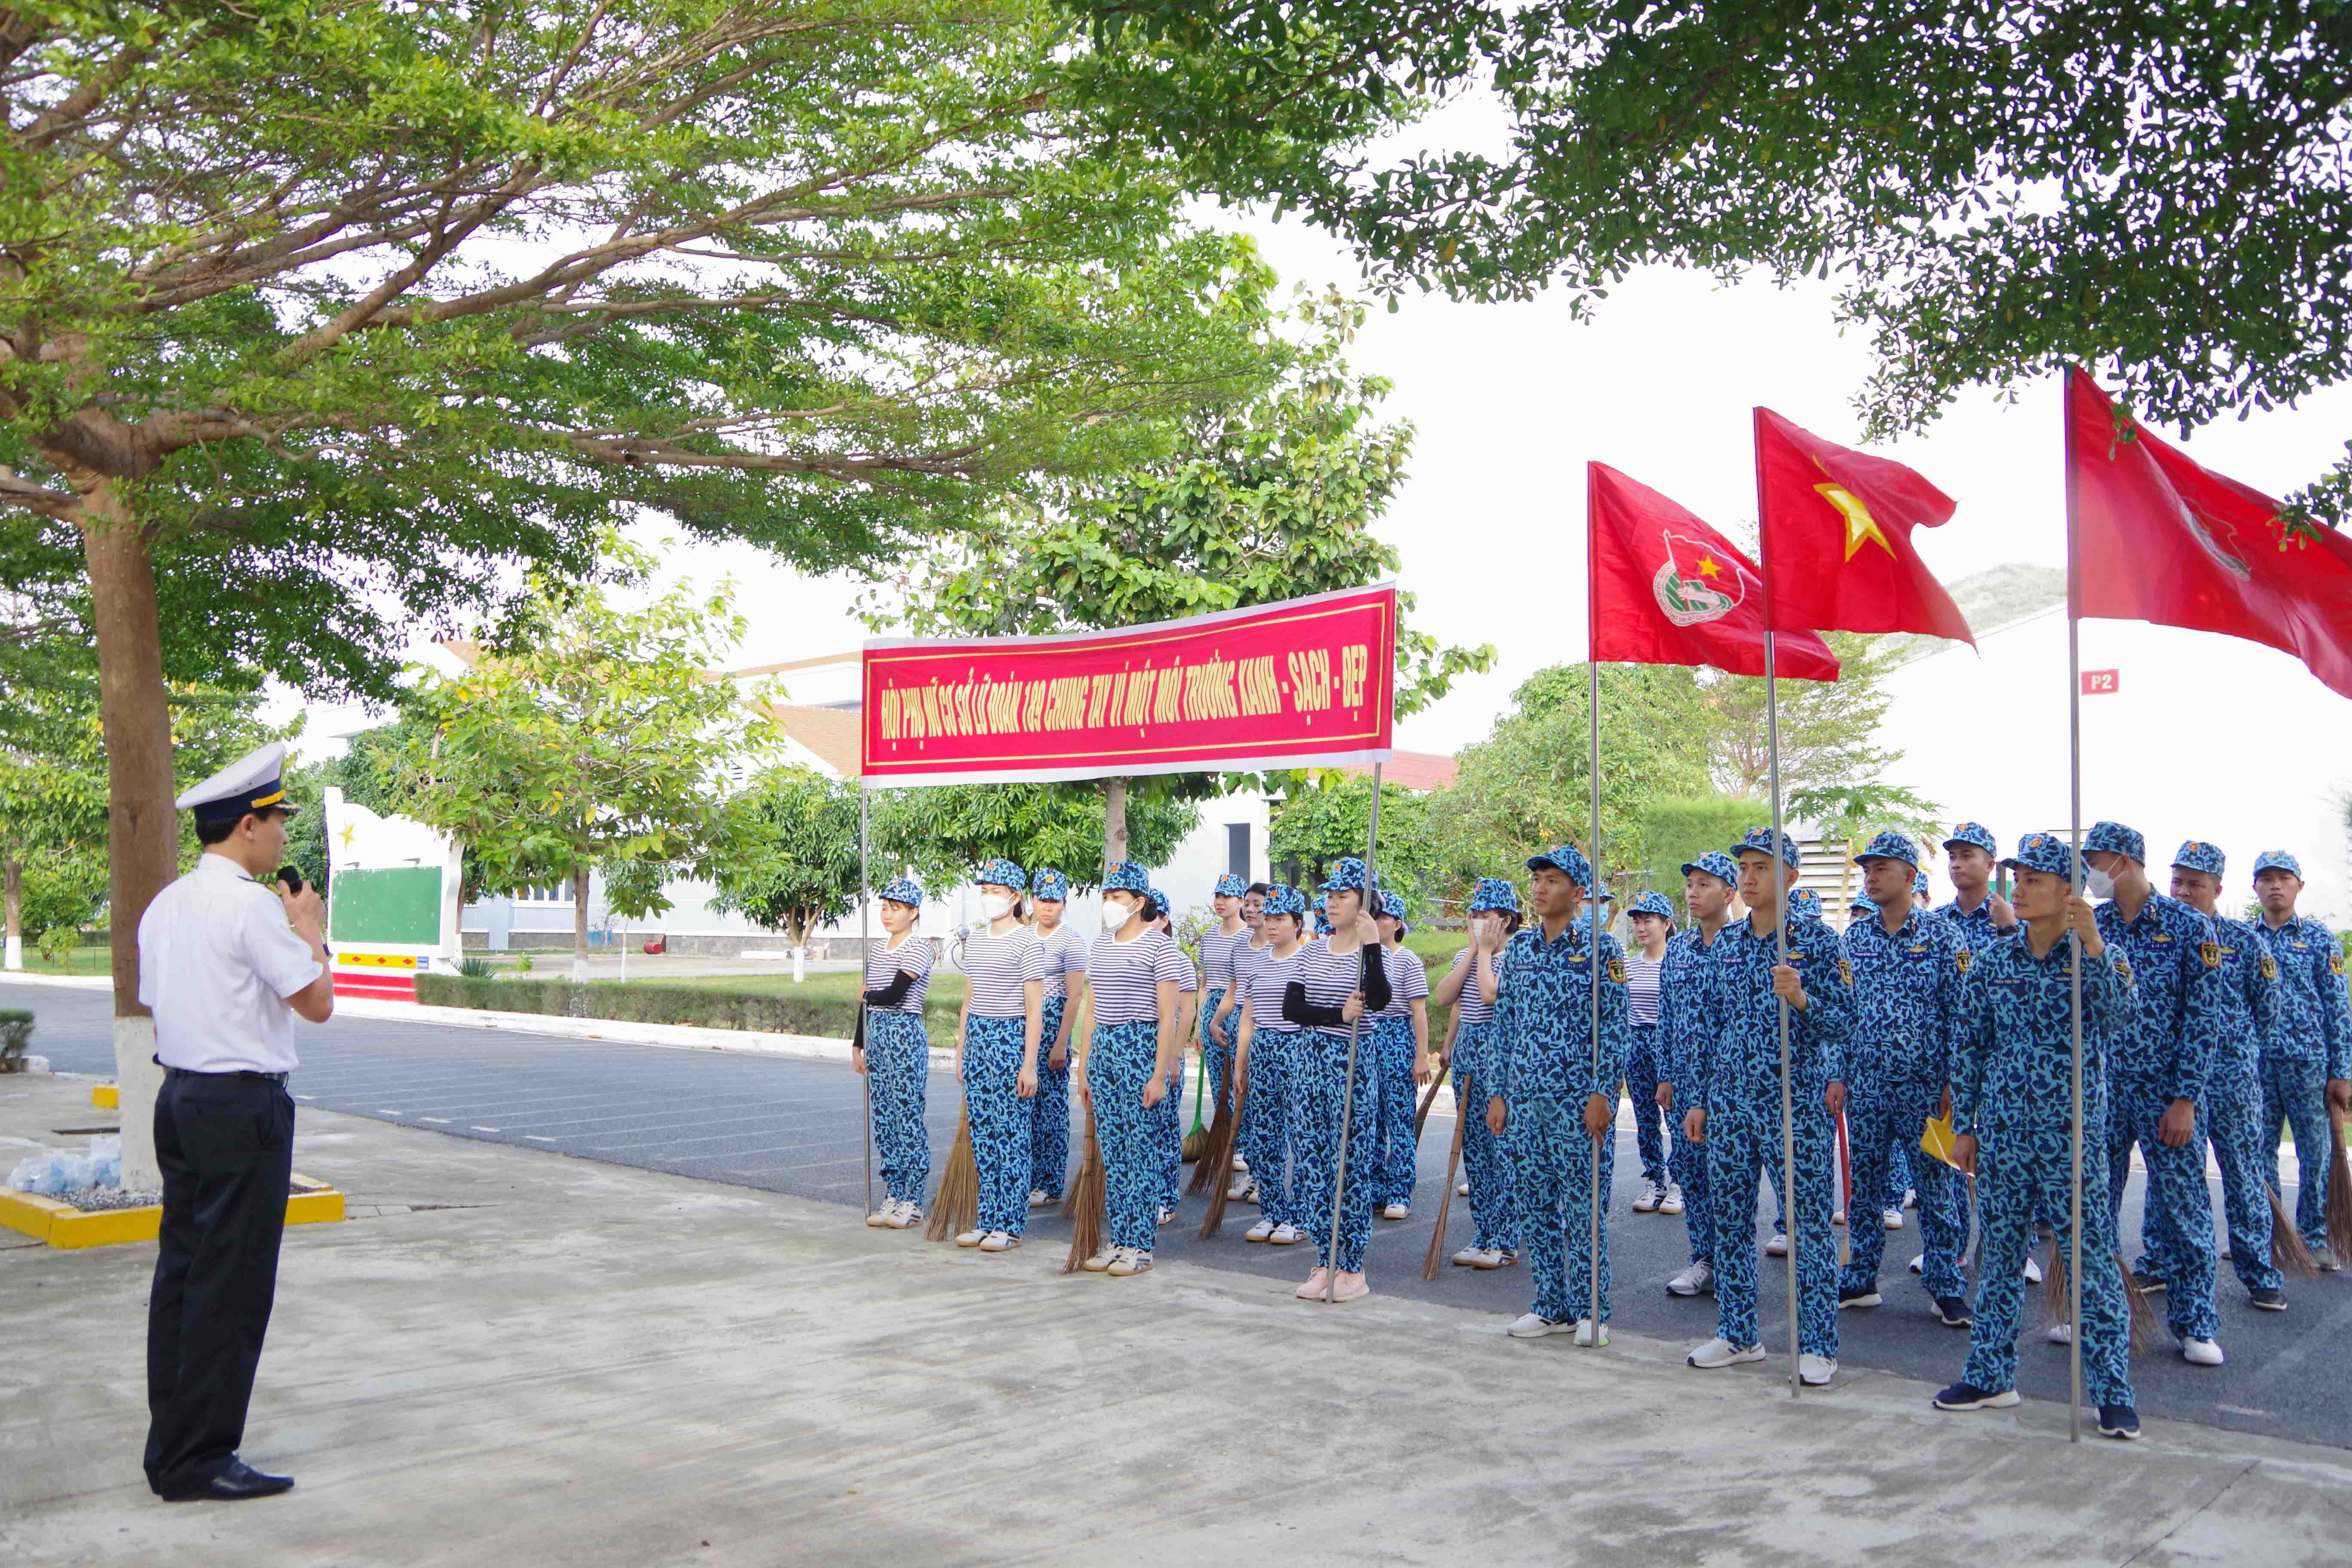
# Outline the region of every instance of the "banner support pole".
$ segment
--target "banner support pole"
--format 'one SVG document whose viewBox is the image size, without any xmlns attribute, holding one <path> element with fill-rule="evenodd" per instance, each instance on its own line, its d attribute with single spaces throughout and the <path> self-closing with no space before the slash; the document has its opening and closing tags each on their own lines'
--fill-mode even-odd
<svg viewBox="0 0 2352 1568">
<path fill-rule="evenodd" d="M 1329 1259 L 1323 1299 L 1326 1304 L 1336 1303 L 1340 1216 L 1343 1209 L 1349 1149 L 1354 1081 L 1361 1016 L 1349 1022 L 1349 1028 L 1343 1085 L 1342 1110 L 1328 1250 Z M 1366 885 L 1360 902 L 1364 913 L 1372 914 L 1371 901 L 1375 896 L 1374 872 L 1381 788 L 1382 763 L 1372 763 L 1370 801 L 1365 861 Z M 1375 948 L 1379 944 L 1375 914 Z"/>
<path fill-rule="evenodd" d="M 870 878 L 868 868 L 868 789 L 861 777 L 859 788 L 859 827 L 858 831 L 860 942 L 858 984 L 863 989 L 866 967 L 869 962 Z M 866 1214 L 873 1214 L 873 1118 L 869 1059 L 866 1071 L 860 1074 L 864 1115 L 865 1182 Z M 865 1007 L 861 997 L 860 1009 Z"/>
<path fill-rule="evenodd" d="M 1591 889 L 1590 973 L 1591 1075 L 1597 1087 L 1600 1073 L 1601 890 L 1605 888 L 1601 868 L 1601 816 L 1598 778 L 1600 761 L 1599 731 L 1600 682 L 1598 659 L 1589 658 L 1589 782 L 1591 788 L 1590 857 L 1595 887 Z M 1613 1084 L 1606 1092 L 1611 1103 L 1611 1126 L 1591 1142 L 1588 1224 L 1591 1340 L 1588 1348 L 1597 1351 L 1601 1345 L 1601 1227 L 1602 1195 L 1601 1174 L 1604 1140 L 1613 1139 L 1616 1094 Z"/>
<path fill-rule="evenodd" d="M 2083 955 L 2080 937 L 2070 929 L 2070 1005 L 2072 1045 L 2072 1093 L 2069 1285 L 2070 1322 L 2069 1442 L 2078 1444 L 2082 1441 L 2083 1365 L 2083 1182 L 2084 1121 L 2082 973 Z M 2076 581 L 2076 492 L 2072 404 L 2062 389 L 2062 414 L 2065 426 L 2069 685 L 2071 896 L 2081 896 L 2084 883 L 2082 845 L 2081 686 Z"/>
</svg>

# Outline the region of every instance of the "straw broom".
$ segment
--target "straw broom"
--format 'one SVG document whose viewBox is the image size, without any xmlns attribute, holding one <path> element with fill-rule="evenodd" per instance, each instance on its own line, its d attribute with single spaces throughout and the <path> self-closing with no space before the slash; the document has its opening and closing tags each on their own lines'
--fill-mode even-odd
<svg viewBox="0 0 2352 1568">
<path fill-rule="evenodd" d="M 1416 1147 L 1439 1090 L 1443 1086 L 1446 1073 L 1441 1068 L 1433 1072 L 1430 1086 L 1423 1097 L 1414 1119 L 1413 1128 Z"/>
<path fill-rule="evenodd" d="M 1187 1195 L 1200 1195 L 1207 1192 L 1211 1181 L 1217 1181 L 1222 1188 L 1230 1165 L 1238 1117 L 1234 1087 L 1234 1052 L 1227 1051 L 1218 1087 L 1219 1092 L 1210 1127 L 1197 1153 L 1192 1150 L 1191 1137 L 1187 1138 L 1186 1157 L 1197 1163 L 1185 1189 Z"/>
<path fill-rule="evenodd" d="M 969 1126 L 968 1106 L 960 1109 L 958 1130 L 949 1160 L 934 1199 L 926 1231 L 927 1237 L 934 1242 L 947 1240 L 976 1226 L 978 1177 Z"/>
<path fill-rule="evenodd" d="M 2129 1267 L 2118 1252 L 2110 1255 L 2128 1311 L 2128 1352 L 2136 1353 L 2154 1346 L 2167 1331 L 2165 1321 L 2132 1281 Z M 2049 1321 L 2053 1324 L 2068 1323 L 2070 1306 L 2066 1263 L 2067 1250 L 2053 1233 L 2045 1267 L 2045 1300 Z"/>
<path fill-rule="evenodd" d="M 2347 1161 L 2344 1122 L 2330 1111 L 2331 1145 L 2326 1179 L 2326 1199 L 2328 1239 L 2331 1251 L 2340 1265 L 2352 1255 L 2352 1161 Z"/>
<path fill-rule="evenodd" d="M 1202 1053 L 1194 1076 L 1195 1092 L 1192 1124 L 1183 1139 L 1180 1152 L 1181 1162 L 1194 1163 L 1200 1161 L 1208 1142 L 1208 1134 L 1202 1120 L 1202 1107 L 1206 1085 L 1205 1053 Z"/>
<path fill-rule="evenodd" d="M 1471 1076 L 1464 1072 L 1456 1095 L 1456 1126 L 1451 1143 L 1447 1173 L 1422 1276 L 1425 1280 L 1435 1279 L 1441 1268 L 1451 1202 L 1455 1189 L 1469 1112 Z M 1429 1099 L 1423 1105 L 1421 1114 L 1425 1117 L 1436 1093 L 1434 1083 Z"/>
<path fill-rule="evenodd" d="M 1062 1273 L 1078 1272 L 1086 1259 L 1100 1249 L 1106 1214 L 1107 1184 L 1090 1093 L 1082 1095 L 1085 1115 L 1081 1169 L 1063 1204 L 1063 1214 L 1075 1219 L 1069 1253 Z"/>
<path fill-rule="evenodd" d="M 2302 1279 L 2315 1278 L 2320 1271 L 2317 1260 L 2305 1243 L 2277 1187 L 2265 1184 L 2273 1218 L 2273 1263 L 2284 1274 Z"/>
<path fill-rule="evenodd" d="M 1209 1150 L 1195 1173 L 1194 1191 L 1198 1191 L 1204 1177 L 1209 1184 L 1209 1199 L 1198 1238 L 1205 1241 L 1215 1238 L 1221 1231 L 1232 1189 L 1230 1167 L 1239 1126 L 1250 1089 L 1246 1073 L 1236 1075 L 1232 1063 L 1228 1065 L 1228 1082 L 1232 1085 L 1231 1114 L 1221 1115 L 1212 1136 Z"/>
</svg>

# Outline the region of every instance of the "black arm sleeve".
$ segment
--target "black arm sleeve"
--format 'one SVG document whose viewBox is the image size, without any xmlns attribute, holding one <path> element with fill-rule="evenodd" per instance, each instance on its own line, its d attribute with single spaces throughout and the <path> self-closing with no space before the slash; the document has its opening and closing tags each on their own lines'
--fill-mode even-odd
<svg viewBox="0 0 2352 1568">
<path fill-rule="evenodd" d="M 1304 1026 L 1344 1027 L 1346 1023 L 1339 1007 L 1316 1005 L 1307 1001 L 1304 982 L 1291 981 L 1286 987 L 1284 999 L 1283 1015 L 1286 1021 Z"/>
<path fill-rule="evenodd" d="M 1385 958 L 1385 950 L 1377 943 L 1368 943 L 1361 950 L 1363 963 L 1361 988 L 1366 998 L 1365 1011 L 1369 1014 L 1380 1013 L 1390 1005 L 1392 995 Z"/>
<path fill-rule="evenodd" d="M 899 971 L 886 986 L 864 991 L 862 994 L 866 1005 L 881 1007 L 895 1007 L 903 1003 L 916 977 L 910 972 Z"/>
</svg>

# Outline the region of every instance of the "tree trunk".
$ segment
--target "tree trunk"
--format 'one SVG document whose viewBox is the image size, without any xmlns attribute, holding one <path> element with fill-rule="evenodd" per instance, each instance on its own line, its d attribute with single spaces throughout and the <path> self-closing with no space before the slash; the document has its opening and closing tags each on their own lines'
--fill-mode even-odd
<svg viewBox="0 0 2352 1568">
<path fill-rule="evenodd" d="M 1113 864 L 1128 858 L 1129 837 L 1126 808 L 1129 781 L 1124 775 L 1108 779 L 1106 789 L 1105 876 Z"/>
<path fill-rule="evenodd" d="M 0 904 L 5 904 L 5 959 L 0 959 L 8 972 L 23 969 L 21 919 L 21 863 L 13 852 L 6 852 L 0 859 Z"/>
<path fill-rule="evenodd" d="M 155 1026 L 138 998 L 138 925 L 150 901 L 176 874 L 177 841 L 170 714 L 161 663 L 157 598 L 152 561 L 112 479 L 99 479 L 85 490 L 81 525 L 99 654 L 102 724 L 109 765 L 110 918 L 116 1069 L 121 1099 L 125 1189 L 156 1191 L 162 1184 L 152 1147 L 152 1105 L 163 1074 L 153 1063 Z"/>
<path fill-rule="evenodd" d="M 585 861 L 576 865 L 573 876 L 574 911 L 573 952 L 571 978 L 574 984 L 585 984 L 588 978 L 588 933 L 590 920 L 590 867 Z"/>
</svg>

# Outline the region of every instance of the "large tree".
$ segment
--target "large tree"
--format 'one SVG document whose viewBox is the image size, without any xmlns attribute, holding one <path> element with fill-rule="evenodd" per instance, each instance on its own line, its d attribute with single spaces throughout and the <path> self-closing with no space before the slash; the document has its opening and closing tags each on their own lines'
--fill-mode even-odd
<svg viewBox="0 0 2352 1568">
<path fill-rule="evenodd" d="M 1063 481 L 1034 507 L 1003 509 L 989 522 L 881 579 L 867 605 L 873 625 L 903 625 L 919 634 L 1014 635 L 1149 623 L 1367 584 L 1396 573 L 1400 556 L 1371 530 L 1403 481 L 1412 427 L 1377 417 L 1390 382 L 1351 371 L 1345 353 L 1363 317 L 1360 302 L 1328 295 L 1302 297 L 1292 314 L 1297 354 L 1278 383 L 1255 400 L 1200 410 L 1174 456 L 1106 478 Z M 1493 649 L 1444 647 L 1400 623 L 1396 711 L 1407 715 L 1444 695 L 1458 674 L 1488 667 Z M 1155 801 L 1198 799 L 1220 787 L 1211 775 L 1182 774 L 1105 781 L 1105 859 L 1128 858 L 1128 807 L 1135 791 Z M 1055 787 L 1092 793 L 1092 784 Z"/>
<path fill-rule="evenodd" d="M 2160 5 L 2099 0 L 1689 0 L 1665 6 L 1604 0 L 1072 0 L 1107 45 L 1090 90 L 1206 163 L 1224 193 L 1298 209 L 1353 238 L 1374 285 L 1495 300 L 1556 289 L 1589 312 L 1627 272 L 1652 264 L 1836 279 L 1840 310 L 1872 334 L 1879 363 L 1863 403 L 1874 433 L 1922 424 L 1964 386 L 2046 376 L 2069 360 L 2097 363 L 2148 416 L 2183 425 L 2291 401 L 2352 374 L 2352 163 L 2344 150 L 2352 79 L 2352 9 L 2339 0 L 2189 0 Z M 1368 158 L 1355 142 L 1465 92 L 1492 92 L 1507 121 L 1501 137 Z M 2332 522 L 2352 512 L 2352 461 L 2302 498 Z"/>
<path fill-rule="evenodd" d="M 446 627 L 499 604 L 518 564 L 582 576 L 617 505 L 662 507 L 699 534 L 751 539 L 812 570 L 853 563 L 959 524 L 1042 475 L 1103 470 L 1166 452 L 1171 412 L 1262 385 L 1279 350 L 1262 332 L 1266 272 L 1244 243 L 1188 224 L 1178 156 L 1143 152 L 1130 121 L 1074 103 L 1073 76 L 1088 56 L 1071 19 L 1036 0 L 605 0 L 595 5 L 0 1 L 0 528 L 86 570 L 97 635 L 109 759 L 118 1069 L 151 1054 L 127 931 L 173 867 L 167 668 L 247 658 L 307 689 L 388 697 L 396 654 L 419 623 Z"/>
</svg>

